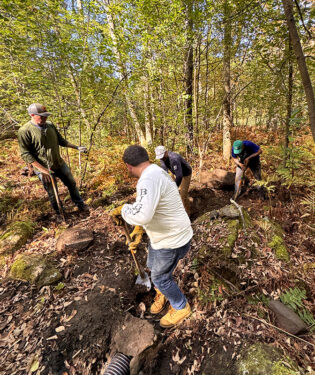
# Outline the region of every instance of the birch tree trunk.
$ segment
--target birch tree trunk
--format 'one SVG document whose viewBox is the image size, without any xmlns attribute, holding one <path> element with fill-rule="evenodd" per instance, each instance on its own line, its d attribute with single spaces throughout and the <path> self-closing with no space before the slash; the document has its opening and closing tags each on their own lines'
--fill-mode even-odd
<svg viewBox="0 0 315 375">
<path fill-rule="evenodd" d="M 153 118 L 152 113 L 152 111 L 150 103 L 150 94 L 149 79 L 145 74 L 143 78 L 144 86 L 144 101 L 145 129 L 145 133 L 146 143 L 149 145 L 153 144 L 152 143 L 153 121 L 152 118 Z"/>
<path fill-rule="evenodd" d="M 223 21 L 224 29 L 224 45 L 223 68 L 224 94 L 223 111 L 223 124 L 222 128 L 223 138 L 223 160 L 227 162 L 229 161 L 231 153 L 231 142 L 230 129 L 232 128 L 231 105 L 231 95 L 230 72 L 230 67 L 231 45 L 232 42 L 231 33 L 230 7 L 229 0 L 225 0 L 224 7 L 224 17 Z"/>
<path fill-rule="evenodd" d="M 306 97 L 308 107 L 308 111 L 310 126 L 312 133 L 314 141 L 315 141 L 315 104 L 314 93 L 312 85 L 305 60 L 305 57 L 302 48 L 299 36 L 297 30 L 295 20 L 293 14 L 293 4 L 292 0 L 282 0 L 284 8 L 287 23 L 294 51 L 297 61 Z"/>
</svg>

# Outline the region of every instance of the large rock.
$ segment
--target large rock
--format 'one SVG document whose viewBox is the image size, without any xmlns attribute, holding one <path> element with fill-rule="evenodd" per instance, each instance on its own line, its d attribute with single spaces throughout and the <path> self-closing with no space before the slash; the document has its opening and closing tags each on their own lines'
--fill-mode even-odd
<svg viewBox="0 0 315 375">
<path fill-rule="evenodd" d="M 26 255 L 24 254 L 16 259 L 13 264 L 10 270 L 10 277 L 13 279 L 27 281 L 40 287 L 52 284 L 60 280 L 62 276 L 58 269 L 56 269 L 48 259 L 48 258 L 41 255 Z"/>
<path fill-rule="evenodd" d="M 126 355 L 133 357 L 130 363 L 130 374 L 135 375 L 139 374 L 139 370 L 148 359 L 148 358 L 152 359 L 157 356 L 159 347 L 153 325 L 145 320 L 137 318 L 128 313 L 127 313 L 122 325 L 117 330 L 112 342 L 112 352 L 120 352 Z"/>
<path fill-rule="evenodd" d="M 235 177 L 235 173 L 227 171 L 223 169 L 216 169 L 210 172 L 206 171 L 201 172 L 200 178 L 200 182 L 204 184 L 208 187 L 215 189 L 232 189 L 234 186 Z"/>
<path fill-rule="evenodd" d="M 269 308 L 275 313 L 278 326 L 288 332 L 295 335 L 302 333 L 307 331 L 307 326 L 300 318 L 297 314 L 278 300 L 274 300 L 269 302 Z"/>
<path fill-rule="evenodd" d="M 240 216 L 240 212 L 234 204 L 229 204 L 231 205 L 227 205 L 222 208 L 218 210 L 219 216 L 228 218 L 233 219 L 239 218 Z"/>
<path fill-rule="evenodd" d="M 261 343 L 256 343 L 247 349 L 241 354 L 241 358 L 237 362 L 237 375 L 299 375 L 300 373 L 297 366 L 290 359 L 286 357 L 277 349 L 269 345 Z"/>
<path fill-rule="evenodd" d="M 240 221 L 236 219 L 232 220 L 227 220 L 227 224 L 228 234 L 226 238 L 222 238 L 220 242 L 224 242 L 224 245 L 222 250 L 225 257 L 229 258 L 231 255 L 233 251 L 235 243 L 238 237 L 238 233 L 240 228 Z"/>
<path fill-rule="evenodd" d="M 82 251 L 89 247 L 94 240 L 93 231 L 85 228 L 78 227 L 74 227 L 66 230 L 60 235 L 57 241 L 56 248 L 57 252 L 63 252 Z"/>
<path fill-rule="evenodd" d="M 153 345 L 155 336 L 154 328 L 151 323 L 145 320 L 137 318 L 128 313 L 126 316 L 122 325 L 117 331 L 113 339 L 113 346 L 117 352 L 120 352 L 130 356 L 134 357 L 141 353 L 147 348 Z"/>
<path fill-rule="evenodd" d="M 34 231 L 34 224 L 30 221 L 19 221 L 21 222 L 16 222 L 10 225 L 6 230 L 0 237 L 0 267 L 4 265 L 6 257 L 9 256 L 11 257 L 14 252 L 24 245 L 27 241 L 32 235 Z"/>
</svg>

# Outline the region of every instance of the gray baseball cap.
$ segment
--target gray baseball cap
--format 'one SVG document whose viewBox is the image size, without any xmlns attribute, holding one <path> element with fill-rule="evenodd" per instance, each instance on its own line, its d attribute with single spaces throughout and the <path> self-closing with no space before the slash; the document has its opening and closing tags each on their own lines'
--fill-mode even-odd
<svg viewBox="0 0 315 375">
<path fill-rule="evenodd" d="M 46 111 L 46 107 L 44 105 L 37 103 L 32 103 L 28 108 L 28 112 L 31 116 L 32 114 L 42 116 L 44 117 L 47 117 L 51 115 L 51 113 Z"/>
<path fill-rule="evenodd" d="M 161 146 L 157 146 L 155 149 L 156 159 L 161 159 L 163 158 L 166 151 L 166 148 L 164 146 L 160 145 Z"/>
</svg>

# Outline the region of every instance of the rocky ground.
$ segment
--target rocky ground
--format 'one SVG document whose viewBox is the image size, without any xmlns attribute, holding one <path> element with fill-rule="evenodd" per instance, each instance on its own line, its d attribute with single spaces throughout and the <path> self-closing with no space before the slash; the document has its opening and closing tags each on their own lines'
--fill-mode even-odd
<svg viewBox="0 0 315 375">
<path fill-rule="evenodd" d="M 244 207 L 244 222 L 233 205 L 221 210 L 229 204 L 232 191 L 226 186 L 210 186 L 207 181 L 213 180 L 207 173 L 193 181 L 190 193 L 192 204 L 192 218 L 194 230 L 192 249 L 176 270 L 176 278 L 187 296 L 193 309 L 192 316 L 175 329 L 162 330 L 159 326 L 159 316 L 153 316 L 148 312 L 154 294 L 135 284 L 135 268 L 121 229 L 114 226 L 107 211 L 122 200 L 132 200 L 134 191 L 129 185 L 120 190 L 110 199 L 93 199 L 89 216 L 72 212 L 69 204 L 66 224 L 48 215 L 41 215 L 29 223 L 22 220 L 14 227 L 6 227 L 2 234 L 3 243 L 13 240 L 14 250 L 2 250 L 2 277 L 0 289 L 0 354 L 0 374 L 53 374 L 103 374 L 106 365 L 117 351 L 132 355 L 131 374 L 212 374 L 216 375 L 271 374 L 277 375 L 312 374 L 315 343 L 312 332 L 314 308 L 314 245 L 309 227 L 299 220 L 300 213 L 292 200 L 277 200 L 276 192 L 268 201 L 259 199 L 252 187 L 237 202 Z M 286 292 L 290 294 L 287 300 L 304 318 L 307 330 L 289 335 L 280 316 L 267 307 L 270 300 L 276 300 Z M 37 257 L 30 281 L 16 280 L 29 266 L 20 261 L 15 271 L 12 267 L 20 255 L 29 259 Z M 20 183 L 33 206 L 46 199 L 38 194 L 41 186 L 28 190 Z M 71 239 L 73 246 L 66 246 L 68 230 L 85 231 L 85 243 L 80 247 L 73 232 Z M 146 257 L 146 240 L 136 254 L 144 266 Z M 56 279 L 47 282 L 47 276 L 55 275 Z M 61 188 L 61 197 L 65 198 L 66 192 Z"/>
</svg>

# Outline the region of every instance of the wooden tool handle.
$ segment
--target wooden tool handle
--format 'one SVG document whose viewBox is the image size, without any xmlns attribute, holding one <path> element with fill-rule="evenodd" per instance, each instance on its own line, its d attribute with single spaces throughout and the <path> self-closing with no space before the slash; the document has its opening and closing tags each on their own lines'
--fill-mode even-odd
<svg viewBox="0 0 315 375">
<path fill-rule="evenodd" d="M 128 245 L 132 242 L 128 229 L 126 221 L 124 221 L 123 228 L 125 234 L 127 239 Z"/>
<path fill-rule="evenodd" d="M 140 265 L 136 257 L 134 250 L 133 250 L 129 248 L 130 251 L 133 257 L 137 270 L 140 275 L 141 278 L 144 278 L 144 273 L 140 266 Z M 124 220 L 123 229 L 127 239 L 128 245 L 132 242 L 132 240 L 129 233 L 127 225 L 127 224 Z"/>
</svg>

